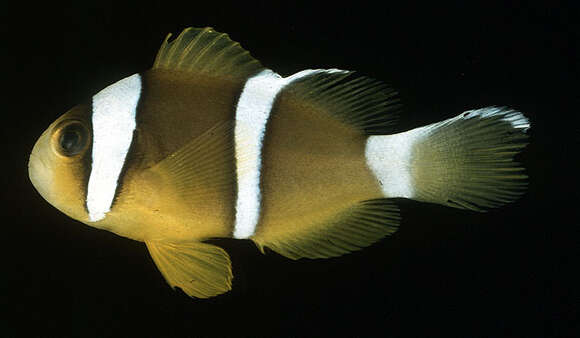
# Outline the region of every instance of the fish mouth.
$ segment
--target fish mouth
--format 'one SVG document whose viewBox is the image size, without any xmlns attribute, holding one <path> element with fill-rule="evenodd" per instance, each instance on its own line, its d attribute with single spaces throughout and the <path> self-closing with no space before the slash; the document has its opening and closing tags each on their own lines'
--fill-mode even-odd
<svg viewBox="0 0 580 338">
<path fill-rule="evenodd" d="M 34 149 L 29 158 L 28 167 L 29 179 L 34 187 L 40 194 L 45 200 L 49 200 L 51 176 L 49 167 L 47 166 L 42 157 L 36 154 Z"/>
</svg>

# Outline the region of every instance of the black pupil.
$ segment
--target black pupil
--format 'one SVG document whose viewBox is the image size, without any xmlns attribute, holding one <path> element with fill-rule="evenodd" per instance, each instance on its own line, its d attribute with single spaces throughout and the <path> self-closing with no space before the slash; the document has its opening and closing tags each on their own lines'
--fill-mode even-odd
<svg viewBox="0 0 580 338">
<path fill-rule="evenodd" d="M 73 131 L 68 131 L 63 134 L 61 141 L 61 146 L 62 146 L 64 150 L 69 151 L 73 149 L 79 142 L 80 140 L 80 136 L 77 132 Z"/>
<path fill-rule="evenodd" d="M 78 154 L 82 150 L 84 145 L 84 141 L 82 133 L 82 128 L 79 124 L 74 124 L 66 127 L 62 132 L 60 138 L 60 145 L 62 150 L 65 154 L 70 156 Z"/>
</svg>

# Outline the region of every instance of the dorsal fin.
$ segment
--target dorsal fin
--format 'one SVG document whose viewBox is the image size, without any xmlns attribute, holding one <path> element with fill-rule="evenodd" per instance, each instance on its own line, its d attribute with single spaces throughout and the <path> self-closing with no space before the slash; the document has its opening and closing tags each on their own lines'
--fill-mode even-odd
<svg viewBox="0 0 580 338">
<path fill-rule="evenodd" d="M 394 124 L 401 109 L 400 103 L 395 90 L 380 81 L 363 76 L 357 76 L 352 72 L 333 69 L 315 71 L 311 75 L 300 78 L 288 85 L 285 91 L 308 104 L 321 108 L 345 123 L 359 128 L 366 134 L 371 135 L 392 133 Z"/>
<path fill-rule="evenodd" d="M 262 65 L 237 43 L 231 40 L 227 34 L 217 32 L 210 27 L 202 28 L 194 28 L 190 27 L 183 30 L 173 41 L 168 41 L 172 34 L 168 34 L 160 48 L 152 68 L 157 69 L 166 69 L 208 74 L 216 76 L 221 76 L 244 79 L 264 69 Z"/>
</svg>

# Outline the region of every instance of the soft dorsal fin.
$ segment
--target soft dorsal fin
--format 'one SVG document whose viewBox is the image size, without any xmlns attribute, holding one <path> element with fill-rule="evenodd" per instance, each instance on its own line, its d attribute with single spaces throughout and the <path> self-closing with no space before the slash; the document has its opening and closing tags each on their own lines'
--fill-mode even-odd
<svg viewBox="0 0 580 338">
<path fill-rule="evenodd" d="M 185 29 L 172 41 L 168 40 L 173 34 L 169 33 L 160 48 L 152 68 L 157 69 L 166 69 L 208 74 L 215 76 L 223 76 L 244 79 L 264 69 L 262 65 L 237 43 L 231 40 L 227 34 L 217 32 L 210 27 L 202 28 L 190 28 Z"/>
<path fill-rule="evenodd" d="M 291 259 L 308 258 L 326 258 L 339 256 L 349 252 L 356 251 L 373 244 L 387 235 L 394 233 L 398 228 L 400 218 L 398 208 L 391 200 L 383 199 L 375 199 L 361 202 L 320 223 L 301 227 L 296 231 L 287 231 L 283 237 L 271 238 L 262 238 L 258 236 L 251 238 L 263 252 L 263 245 L 280 254 Z"/>
<path fill-rule="evenodd" d="M 299 78 L 285 88 L 285 92 L 303 101 L 307 104 L 320 108 L 347 124 L 357 127 L 366 134 L 370 135 L 391 133 L 401 107 L 395 90 L 380 81 L 363 76 L 356 76 L 354 72 L 333 69 L 315 71 L 310 75 Z"/>
<path fill-rule="evenodd" d="M 168 243 L 149 241 L 145 242 L 155 263 L 167 282 L 172 288 L 179 287 L 188 295 L 192 297 L 203 298 L 207 298 L 221 294 L 231 290 L 231 282 L 233 278 L 230 259 L 228 254 L 221 248 L 217 246 L 200 242 L 184 243 Z"/>
</svg>

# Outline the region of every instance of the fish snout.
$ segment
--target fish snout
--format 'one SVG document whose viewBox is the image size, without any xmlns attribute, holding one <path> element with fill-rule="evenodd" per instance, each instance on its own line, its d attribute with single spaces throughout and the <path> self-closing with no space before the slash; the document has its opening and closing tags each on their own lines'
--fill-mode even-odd
<svg viewBox="0 0 580 338">
<path fill-rule="evenodd" d="M 35 188 L 41 195 L 44 199 L 49 200 L 49 196 L 51 185 L 52 179 L 52 175 L 50 167 L 48 165 L 46 160 L 41 152 L 41 139 L 35 144 L 35 145 L 29 157 L 28 164 L 28 168 L 29 178 L 31 182 Z"/>
</svg>

